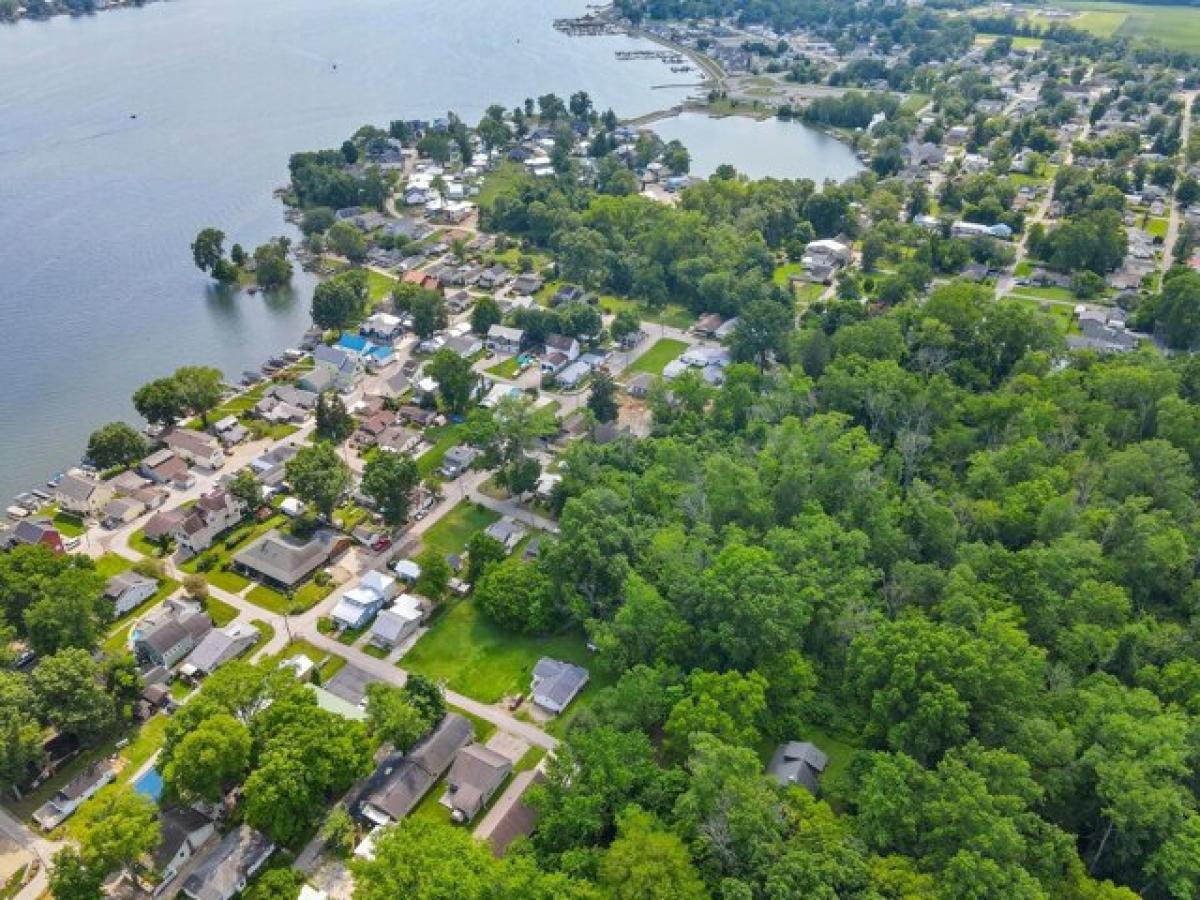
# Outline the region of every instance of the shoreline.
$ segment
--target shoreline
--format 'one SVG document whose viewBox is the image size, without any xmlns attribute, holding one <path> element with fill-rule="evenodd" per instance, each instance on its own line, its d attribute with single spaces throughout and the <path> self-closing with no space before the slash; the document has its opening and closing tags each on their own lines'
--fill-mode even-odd
<svg viewBox="0 0 1200 900">
<path fill-rule="evenodd" d="M 42 23 L 65 17 L 82 19 L 113 11 L 134 8 L 139 8 L 157 2 L 165 2 L 165 0 L 124 0 L 124 2 L 113 2 L 105 6 L 85 11 L 75 11 L 63 9 L 56 10 L 47 15 L 21 15 L 14 18 L 8 18 L 0 19 L 0 26 L 7 25 L 17 25 L 24 22 Z"/>
</svg>

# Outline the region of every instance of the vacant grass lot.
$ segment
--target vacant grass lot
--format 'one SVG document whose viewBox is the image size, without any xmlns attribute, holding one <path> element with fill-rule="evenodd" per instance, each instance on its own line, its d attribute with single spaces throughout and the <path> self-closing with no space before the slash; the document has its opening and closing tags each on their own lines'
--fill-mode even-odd
<svg viewBox="0 0 1200 900">
<path fill-rule="evenodd" d="M 1071 329 L 1074 319 L 1073 305 L 1059 303 L 1015 294 L 1005 298 L 1005 302 L 1014 302 L 1029 306 L 1050 316 L 1054 321 L 1057 328 L 1061 334 L 1067 334 Z"/>
<path fill-rule="evenodd" d="M 462 552 L 470 538 L 476 533 L 486 528 L 500 518 L 499 514 L 480 505 L 464 501 L 454 507 L 424 534 L 422 541 L 424 548 L 435 550 L 441 555 L 458 554 Z"/>
<path fill-rule="evenodd" d="M 582 635 L 577 633 L 552 637 L 532 637 L 511 633 L 498 627 L 480 612 L 471 597 L 456 602 L 439 616 L 429 630 L 405 656 L 402 662 L 404 668 L 447 683 L 449 688 L 485 703 L 494 703 L 506 696 L 524 693 L 529 690 L 531 670 L 539 658 L 546 656 L 586 666 L 590 659 Z"/>
<path fill-rule="evenodd" d="M 605 295 L 600 297 L 600 306 L 606 313 L 615 314 L 623 310 L 632 310 L 639 315 L 642 321 L 682 329 L 690 327 L 698 317 L 684 307 L 677 304 L 670 304 L 657 308 L 652 308 L 632 299 Z"/>
<path fill-rule="evenodd" d="M 389 295 L 399 280 L 372 269 L 367 269 L 369 298 L 374 304 Z"/>
<path fill-rule="evenodd" d="M 461 442 L 461 436 L 464 429 L 462 425 L 446 425 L 440 427 L 430 428 L 425 431 L 424 436 L 426 441 L 432 442 L 432 446 L 417 458 L 417 464 L 418 470 L 422 477 L 427 477 L 437 471 L 440 467 L 447 451 Z"/>
<path fill-rule="evenodd" d="M 629 372 L 642 372 L 654 375 L 660 375 L 667 364 L 678 357 L 686 350 L 688 345 L 683 341 L 665 338 L 657 341 L 628 367 Z"/>
<path fill-rule="evenodd" d="M 1163 5 L 1149 5 L 1091 0 L 1066 0 L 1058 5 L 1065 8 L 1083 12 L 1079 17 L 1068 20 L 1073 27 L 1104 37 L 1116 35 L 1133 39 L 1158 40 L 1169 48 L 1190 51 L 1200 50 L 1200 16 L 1193 6 Z"/>
</svg>

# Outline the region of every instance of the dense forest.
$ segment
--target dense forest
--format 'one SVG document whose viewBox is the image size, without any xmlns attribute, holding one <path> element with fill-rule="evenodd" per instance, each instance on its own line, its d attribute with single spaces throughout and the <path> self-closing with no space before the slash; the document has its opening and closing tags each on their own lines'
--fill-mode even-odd
<svg viewBox="0 0 1200 900">
<path fill-rule="evenodd" d="M 687 847 L 687 867 L 720 897 L 1132 897 L 1092 879 L 1111 879 L 1146 897 L 1194 898 L 1200 890 L 1200 817 L 1195 810 L 1200 664 L 1195 636 L 1196 464 L 1200 454 L 1200 360 L 1062 354 L 1047 322 L 972 285 L 951 284 L 869 320 L 856 302 L 814 310 L 788 341 L 789 365 L 770 372 L 739 365 L 720 390 L 684 376 L 651 398 L 658 432 L 647 440 L 573 446 L 560 496 L 562 536 L 538 561 L 560 622 L 584 624 L 617 681 L 574 727 L 536 800 L 542 817 L 531 843 L 544 867 L 596 878 L 636 806 Z M 764 746 L 845 734 L 862 746 L 817 802 L 797 788 L 781 791 L 760 774 Z"/>
</svg>

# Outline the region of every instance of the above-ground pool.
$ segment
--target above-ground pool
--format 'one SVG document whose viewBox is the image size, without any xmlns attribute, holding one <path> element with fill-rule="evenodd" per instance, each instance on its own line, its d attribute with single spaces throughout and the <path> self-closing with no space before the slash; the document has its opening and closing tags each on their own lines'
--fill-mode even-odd
<svg viewBox="0 0 1200 900">
<path fill-rule="evenodd" d="M 157 802 L 161 796 L 163 789 L 163 783 L 161 775 L 156 769 L 152 768 L 139 777 L 132 785 L 137 792 L 146 796 Z"/>
</svg>

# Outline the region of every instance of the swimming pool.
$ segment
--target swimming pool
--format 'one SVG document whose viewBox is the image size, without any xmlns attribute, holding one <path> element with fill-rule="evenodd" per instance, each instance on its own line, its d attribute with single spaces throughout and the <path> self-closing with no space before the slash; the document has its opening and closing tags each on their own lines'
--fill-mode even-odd
<svg viewBox="0 0 1200 900">
<path fill-rule="evenodd" d="M 163 783 L 161 775 L 157 770 L 152 768 L 146 772 L 135 781 L 133 785 L 135 791 L 144 795 L 157 802 L 161 797 L 163 790 Z"/>
</svg>

